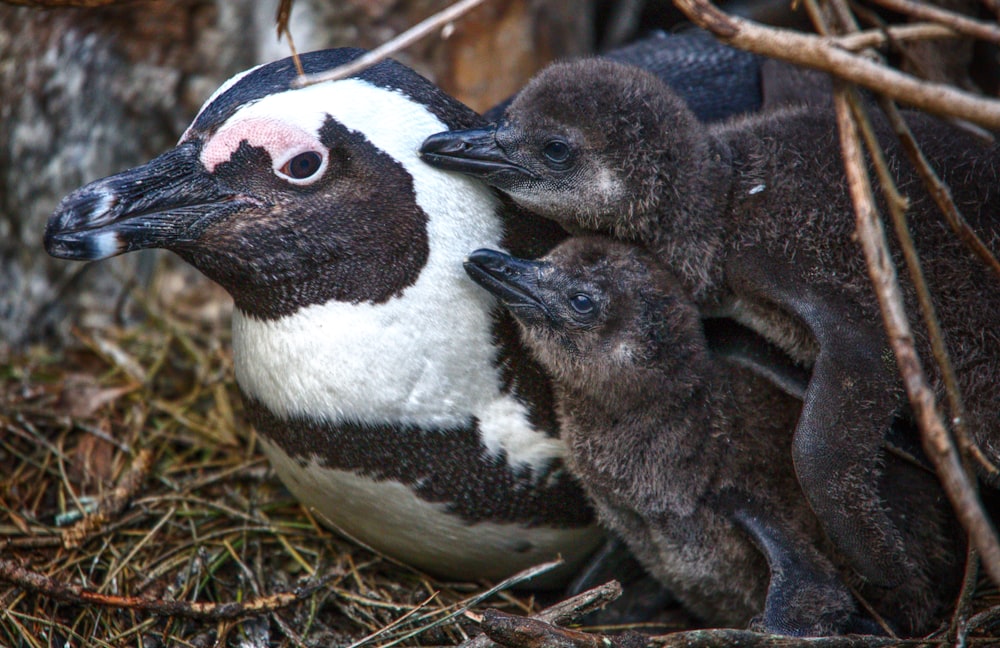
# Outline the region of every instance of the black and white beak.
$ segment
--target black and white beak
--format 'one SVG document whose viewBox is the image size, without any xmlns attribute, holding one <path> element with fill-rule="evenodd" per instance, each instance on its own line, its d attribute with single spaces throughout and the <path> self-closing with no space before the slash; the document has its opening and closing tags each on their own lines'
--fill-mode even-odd
<svg viewBox="0 0 1000 648">
<path fill-rule="evenodd" d="M 207 226 L 244 206 L 250 199 L 223 188 L 199 160 L 200 144 L 196 141 L 187 141 L 143 165 L 85 185 L 64 198 L 50 218 L 45 231 L 44 244 L 48 253 L 56 257 L 75 260 L 97 260 L 136 250 L 150 248 L 180 249 L 196 241 Z"/>
</svg>

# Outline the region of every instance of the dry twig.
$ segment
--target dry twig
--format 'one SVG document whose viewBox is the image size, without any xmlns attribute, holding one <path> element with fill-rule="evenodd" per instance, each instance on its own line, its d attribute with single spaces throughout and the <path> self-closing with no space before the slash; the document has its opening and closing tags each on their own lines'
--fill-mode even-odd
<svg viewBox="0 0 1000 648">
<path fill-rule="evenodd" d="M 974 503 L 974 509 L 959 514 L 976 548 L 997 544 L 996 536 L 978 499 L 974 473 L 964 461 L 965 457 L 983 457 L 965 427 L 964 404 L 936 312 L 905 217 L 908 201 L 898 191 L 881 147 L 855 89 L 839 82 L 834 97 L 846 170 L 858 221 L 858 230 L 891 343 L 910 347 L 905 357 L 917 360 L 912 338 L 904 325 L 908 326 L 884 235 L 874 206 L 870 184 L 859 151 L 858 129 L 871 156 L 929 336 L 933 354 L 941 372 L 954 423 L 954 433 L 960 444 L 963 473 L 959 475 L 950 474 L 954 467 L 952 460 L 931 458 L 954 506 L 960 501 Z M 941 183 L 925 158 L 895 104 L 887 97 L 880 95 L 880 103 L 929 192 L 933 194 L 955 229 L 964 223 L 945 186 Z M 929 445 L 953 447 L 936 405 L 933 410 L 936 426 L 926 416 L 919 423 L 926 452 Z M 904 366 L 904 359 L 896 355 L 912 403 L 919 390 L 929 391 L 929 387 L 916 385 L 913 381 L 926 382 L 919 365 Z M 844 0 L 834 0 L 829 4 L 841 31 L 857 31 L 857 25 Z M 971 587 L 978 562 L 978 555 L 970 549 L 964 588 Z M 818 31 L 826 34 L 833 33 L 821 11 L 814 7 L 810 14 Z M 857 146 L 850 146 L 845 128 L 855 128 L 851 139 Z M 980 460 L 989 469 L 995 470 L 984 457 Z M 978 238 L 969 230 L 973 242 L 982 245 Z M 841 111 L 850 109 L 850 115 L 842 118 Z M 977 530 L 972 530 L 968 524 L 977 524 Z M 864 233 L 862 223 L 870 225 Z M 907 369 L 917 374 L 907 376 Z"/>
<path fill-rule="evenodd" d="M 838 83 L 834 99 L 849 191 L 855 207 L 858 235 L 883 316 L 890 343 L 896 357 L 905 388 L 920 428 L 924 450 L 935 466 L 947 494 L 972 543 L 980 554 L 984 568 L 994 581 L 1000 583 L 1000 545 L 978 498 L 974 487 L 937 411 L 933 392 L 927 383 L 915 348 L 884 231 L 876 212 L 872 191 L 860 149 L 858 128 L 851 110 L 848 89 Z"/>
<path fill-rule="evenodd" d="M 491 608 L 484 613 L 482 623 L 483 630 L 493 641 L 505 646 L 524 648 L 640 648 L 648 643 L 643 637 L 634 633 L 611 637 L 562 628 L 540 620 L 506 613 Z"/>
<path fill-rule="evenodd" d="M 940 369 L 951 414 L 952 428 L 963 458 L 974 458 L 988 473 L 996 473 L 997 469 L 982 453 L 968 432 L 962 396 L 930 294 L 905 220 L 905 199 L 896 192 L 887 163 L 882 156 L 867 119 L 863 119 L 857 102 L 852 102 L 856 120 L 864 126 L 866 143 L 875 158 L 881 186 L 887 193 L 887 200 L 897 238 L 900 242 L 913 285 L 916 289 L 921 311 L 928 331 L 934 357 Z M 986 254 L 979 257 L 996 269 L 996 260 L 978 237 L 965 222 L 951 198 L 950 193 L 927 163 L 898 110 L 892 102 L 883 98 L 881 104 L 915 165 L 931 193 L 940 196 L 939 206 L 960 238 L 973 250 L 982 249 Z"/>
<path fill-rule="evenodd" d="M 447 8 L 431 16 L 378 47 L 348 63 L 324 72 L 301 77 L 294 82 L 294 87 L 302 87 L 323 82 L 342 79 L 362 71 L 372 66 L 425 37 L 431 33 L 446 26 L 466 13 L 484 2 L 486 0 L 460 0 Z"/>
<path fill-rule="evenodd" d="M 905 219 L 906 199 L 898 193 L 887 163 L 863 109 L 857 101 L 851 101 L 854 118 L 862 127 L 867 147 L 871 152 L 898 239 L 914 286 L 932 347 L 932 352 L 941 372 L 952 417 L 953 429 L 962 457 L 974 459 L 987 473 L 995 474 L 998 470 L 984 455 L 968 433 L 963 400 L 935 310 Z M 898 138 L 904 151 L 949 224 L 963 242 L 988 266 L 1000 275 L 1000 265 L 990 251 L 967 223 L 952 199 L 950 190 L 938 177 L 918 145 L 905 120 L 893 101 L 884 95 L 877 95 L 879 104 Z M 856 32 L 858 27 L 845 0 L 831 0 L 830 7 L 835 11 L 842 30 Z M 827 35 L 831 31 L 820 11 L 813 7 L 810 14 L 818 31 Z"/>
<path fill-rule="evenodd" d="M 923 81 L 874 62 L 862 55 L 852 53 L 838 46 L 836 39 L 805 34 L 785 29 L 766 27 L 750 21 L 725 14 L 707 0 L 675 0 L 675 4 L 694 23 L 710 31 L 726 43 L 754 53 L 825 71 L 838 77 L 881 93 L 930 113 L 961 118 L 993 130 L 1000 129 L 1000 101 L 984 98 L 958 90 L 946 84 Z"/>
<path fill-rule="evenodd" d="M 280 0 L 276 15 L 276 24 L 277 34 L 279 39 L 283 36 L 287 39 L 297 73 L 301 78 L 305 73 L 301 61 L 294 43 L 294 40 L 289 25 L 292 10 L 293 0 Z"/>
<path fill-rule="evenodd" d="M 147 449 L 141 449 L 136 457 L 130 470 L 123 478 L 117 487 L 105 496 L 99 504 L 96 511 L 86 516 L 72 527 L 64 531 L 62 535 L 63 546 L 67 548 L 77 548 L 94 533 L 98 531 L 115 518 L 124 510 L 142 484 L 152 465 L 152 452 Z"/>
<path fill-rule="evenodd" d="M 953 201 L 950 190 L 940 179 L 924 156 L 907 125 L 896 107 L 889 102 L 884 96 L 879 101 L 902 145 L 903 149 L 927 186 L 930 194 L 944 215 L 950 227 L 977 256 L 1000 277 L 1000 263 L 990 250 L 969 225 Z"/>
<path fill-rule="evenodd" d="M 913 41 L 948 39 L 954 39 L 960 37 L 957 32 L 945 26 L 926 23 L 918 23 L 905 25 L 888 25 L 883 29 L 863 31 L 839 36 L 834 41 L 837 46 L 847 50 L 856 52 L 871 48 L 881 47 L 891 43 L 895 44 Z"/>
<path fill-rule="evenodd" d="M 1000 26 L 974 19 L 968 16 L 944 9 L 925 2 L 915 2 L 911 0 L 872 0 L 876 3 L 888 9 L 922 20 L 938 23 L 970 37 L 1000 44 Z"/>
<path fill-rule="evenodd" d="M 0 559 L 0 579 L 30 591 L 38 593 L 66 603 L 123 608 L 164 616 L 173 616 L 212 621 L 245 617 L 268 613 L 283 608 L 308 597 L 322 585 L 318 583 L 299 588 L 292 592 L 272 594 L 239 602 L 221 603 L 157 599 L 135 596 L 120 596 L 104 594 L 80 586 L 63 583 L 38 572 L 25 568 L 10 560 Z"/>
<path fill-rule="evenodd" d="M 596 587 L 558 603 L 534 615 L 530 618 L 547 624 L 562 625 L 573 622 L 591 612 L 602 608 L 619 597 L 622 592 L 621 585 L 615 581 L 611 581 L 603 585 Z M 480 635 L 462 644 L 461 648 L 489 648 L 495 645 L 488 635 Z"/>
<path fill-rule="evenodd" d="M 541 564 L 522 571 L 506 579 L 500 583 L 456 605 L 454 610 L 432 622 L 421 626 L 403 635 L 388 643 L 382 644 L 382 648 L 389 648 L 409 639 L 448 622 L 461 616 L 471 608 L 498 593 L 518 585 L 555 568 L 562 564 L 562 559 Z M 351 648 L 358 648 L 367 643 L 367 639 L 354 644 Z"/>
</svg>

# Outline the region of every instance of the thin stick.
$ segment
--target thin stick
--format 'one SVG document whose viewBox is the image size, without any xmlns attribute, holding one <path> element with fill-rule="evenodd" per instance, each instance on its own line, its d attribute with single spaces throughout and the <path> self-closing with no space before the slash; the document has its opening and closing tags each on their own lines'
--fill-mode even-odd
<svg viewBox="0 0 1000 648">
<path fill-rule="evenodd" d="M 120 596 L 103 594 L 77 585 L 67 584 L 21 566 L 12 560 L 0 559 L 0 579 L 22 588 L 66 603 L 130 609 L 162 616 L 175 616 L 203 620 L 226 620 L 258 615 L 275 611 L 306 598 L 319 588 L 320 584 L 299 588 L 292 592 L 276 593 L 239 602 L 220 603 L 157 599 L 135 596 Z"/>
<path fill-rule="evenodd" d="M 886 328 L 910 402 L 920 428 L 923 448 L 937 470 L 939 477 L 956 513 L 981 557 L 983 567 L 995 582 L 1000 583 L 1000 545 L 962 463 L 961 459 L 937 412 L 934 396 L 924 375 L 903 306 L 893 262 L 889 254 L 884 230 L 876 213 L 872 192 L 860 148 L 857 127 L 852 115 L 846 90 L 842 83 L 836 86 L 834 101 L 849 191 L 856 210 L 857 231 L 880 306 Z"/>
<path fill-rule="evenodd" d="M 611 581 L 603 585 L 591 589 L 554 605 L 532 616 L 531 618 L 551 624 L 563 625 L 575 621 L 587 613 L 601 608 L 619 597 L 622 592 L 622 586 L 616 581 Z M 460 648 L 489 648 L 497 645 L 485 635 L 480 635 L 463 643 Z"/>
<path fill-rule="evenodd" d="M 1000 621 L 1000 606 L 994 606 L 977 614 L 970 618 L 959 638 L 959 642 L 954 645 L 959 646 L 966 644 L 968 632 L 969 633 L 981 627 L 992 625 Z"/>
<path fill-rule="evenodd" d="M 918 19 L 937 23 L 948 27 L 967 36 L 1000 44 L 1000 26 L 982 21 L 925 3 L 920 3 L 909 0 L 872 0 L 883 7 Z"/>
<path fill-rule="evenodd" d="M 1000 263 L 990 250 L 969 225 L 953 201 L 950 190 L 939 178 L 919 148 L 912 133 L 895 106 L 891 105 L 887 99 L 881 97 L 879 101 L 900 141 L 905 152 L 928 188 L 929 192 L 944 215 L 948 223 L 963 242 L 988 266 L 1000 277 Z"/>
<path fill-rule="evenodd" d="M 422 626 L 387 643 L 383 644 L 381 648 L 389 648 L 462 615 L 472 607 L 491 597 L 495 594 L 558 567 L 564 562 L 560 559 L 555 561 L 541 564 L 518 573 L 495 586 L 469 599 L 454 611 L 426 625 Z"/>
<path fill-rule="evenodd" d="M 966 446 L 974 445 L 967 430 L 964 404 L 933 302 L 906 220 L 905 211 L 908 205 L 908 200 L 899 193 L 873 129 L 858 101 L 851 99 L 850 104 L 855 123 L 859 125 L 866 145 L 871 155 L 903 255 L 928 332 L 934 357 L 940 368 L 957 439 L 964 439 Z M 895 108 L 891 102 L 887 102 L 889 109 Z"/>
<path fill-rule="evenodd" d="M 452 22 L 484 2 L 486 0 L 461 0 L 424 20 L 390 40 L 353 61 L 324 72 L 310 75 L 301 76 L 293 82 L 293 87 L 303 87 L 323 82 L 342 79 L 367 69 L 395 53 L 411 45 L 436 30 Z"/>
<path fill-rule="evenodd" d="M 279 41 L 283 34 L 288 42 L 292 55 L 293 60 L 297 73 L 301 78 L 305 73 L 300 58 L 297 51 L 289 25 L 292 9 L 293 0 L 281 0 L 278 7 L 276 15 L 276 28 Z"/>
<path fill-rule="evenodd" d="M 911 272 L 927 327 L 935 359 L 940 367 L 951 414 L 953 430 L 963 457 L 973 459 L 988 473 L 995 475 L 999 470 L 982 452 L 969 433 L 961 393 L 930 295 L 918 265 L 915 271 L 911 266 Z M 889 100 L 881 98 L 880 103 L 922 178 L 955 232 L 983 261 L 1000 275 L 1000 265 L 962 216 L 953 201 L 948 187 L 941 182 L 927 162 L 895 105 Z M 913 244 L 905 225 L 902 215 L 898 218 L 893 214 L 897 235 L 907 255 Z M 907 264 L 912 264 L 907 256 Z"/>
<path fill-rule="evenodd" d="M 890 43 L 901 43 L 915 41 L 959 38 L 959 33 L 948 27 L 936 24 L 918 23 L 907 25 L 895 25 L 889 26 L 884 29 L 869 30 L 847 35 L 836 37 L 833 41 L 837 46 L 850 51 L 855 52 L 870 48 L 880 47 Z"/>
<path fill-rule="evenodd" d="M 137 455 L 128 473 L 121 479 L 119 483 L 99 504 L 96 512 L 88 515 L 74 525 L 62 533 L 62 543 L 65 548 L 72 548 L 79 547 L 92 535 L 100 530 L 123 511 L 132 499 L 143 482 L 152 466 L 153 456 L 151 451 L 144 448 Z"/>
<path fill-rule="evenodd" d="M 651 637 L 649 645 L 664 648 L 719 648 L 725 646 L 738 646 L 742 648 L 792 648 L 796 647 L 819 648 L 883 648 L 909 646 L 926 648 L 937 644 L 937 642 L 922 640 L 903 640 L 877 636 L 859 635 L 801 638 L 767 634 L 744 630 L 710 629 L 679 632 Z"/>
<path fill-rule="evenodd" d="M 967 549 L 967 556 L 965 570 L 963 577 L 962 586 L 954 610 L 950 624 L 948 634 L 952 645 L 964 645 L 968 624 L 967 615 L 970 610 L 978 579 L 979 571 L 979 560 L 974 548 L 970 545 Z"/>
<path fill-rule="evenodd" d="M 608 648 L 614 645 L 614 639 L 600 635 L 567 629 L 535 619 L 507 613 L 494 609 L 487 609 L 483 616 L 482 625 L 484 630 L 494 641 L 506 646 L 517 646 L 521 648 Z"/>
<path fill-rule="evenodd" d="M 870 123 L 855 95 L 850 102 L 855 122 L 860 125 L 867 147 L 871 154 L 890 213 L 896 235 L 902 249 L 905 262 L 916 292 L 921 311 L 929 336 L 934 357 L 941 371 L 953 423 L 953 431 L 961 449 L 968 451 L 960 453 L 963 459 L 972 455 L 982 456 L 967 430 L 964 403 L 939 321 L 905 217 L 906 199 L 899 194 Z M 971 485 L 975 489 L 975 482 L 969 466 L 963 463 L 969 476 Z M 895 106 L 889 101 L 885 101 L 888 112 L 895 111 Z M 995 469 L 988 461 L 986 467 Z M 894 114 L 902 122 L 898 111 Z"/>
<path fill-rule="evenodd" d="M 359 648 L 386 634 L 391 632 L 405 623 L 409 619 L 426 607 L 439 595 L 439 592 L 435 591 L 423 601 L 387 625 L 351 644 L 346 648 Z"/>
<path fill-rule="evenodd" d="M 791 30 L 766 27 L 748 20 L 733 17 L 723 12 L 706 0 L 674 0 L 677 7 L 694 23 L 710 31 L 723 41 L 738 48 L 827 72 L 933 114 L 958 117 L 993 130 L 1000 130 L 1000 101 L 981 97 L 958 90 L 946 84 L 923 81 L 840 48 L 834 39 L 804 34 Z"/>
<path fill-rule="evenodd" d="M 995 474 L 998 470 L 985 456 L 968 433 L 963 400 L 935 310 L 906 220 L 907 199 L 900 195 L 866 113 L 855 97 L 850 102 L 855 122 L 861 125 L 867 146 L 870 151 L 904 256 L 929 336 L 934 357 L 940 369 L 949 405 L 954 434 L 963 460 L 973 457 L 988 473 Z M 908 157 L 954 231 L 988 265 L 994 267 L 1000 277 L 1000 268 L 989 250 L 967 223 L 954 203 L 949 188 L 940 180 L 923 154 L 904 118 L 892 100 L 879 93 L 878 101 Z M 841 15 L 850 15 L 845 0 L 831 0 Z M 857 32 L 857 26 L 852 22 L 848 29 Z"/>
</svg>

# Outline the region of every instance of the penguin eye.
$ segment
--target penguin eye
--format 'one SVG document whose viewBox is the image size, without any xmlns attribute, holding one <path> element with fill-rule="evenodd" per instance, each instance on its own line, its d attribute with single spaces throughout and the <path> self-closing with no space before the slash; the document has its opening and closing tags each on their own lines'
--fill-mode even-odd
<svg viewBox="0 0 1000 648">
<path fill-rule="evenodd" d="M 557 165 L 561 165 L 568 161 L 570 154 L 570 147 L 565 141 L 559 140 L 551 140 L 544 145 L 542 152 L 548 161 Z"/>
<path fill-rule="evenodd" d="M 323 156 L 319 153 L 315 151 L 305 151 L 294 156 L 287 161 L 278 171 L 291 180 L 307 180 L 316 175 L 323 165 Z"/>
<path fill-rule="evenodd" d="M 589 315 L 593 313 L 596 307 L 595 303 L 591 297 L 583 293 L 578 293 L 571 296 L 569 302 L 572 309 L 577 313 L 581 315 Z"/>
</svg>

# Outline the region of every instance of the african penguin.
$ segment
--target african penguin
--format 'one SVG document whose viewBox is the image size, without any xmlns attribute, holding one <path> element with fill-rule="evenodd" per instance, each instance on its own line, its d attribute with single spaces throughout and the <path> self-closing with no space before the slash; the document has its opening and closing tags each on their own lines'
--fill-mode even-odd
<svg viewBox="0 0 1000 648">
<path fill-rule="evenodd" d="M 578 485 L 563 468 L 564 444 L 558 437 L 548 379 L 522 350 L 512 323 L 461 271 L 468 251 L 486 245 L 537 253 L 557 239 L 559 228 L 540 220 L 538 227 L 513 227 L 519 239 L 507 241 L 500 200 L 481 183 L 422 164 L 416 153 L 421 141 L 432 132 L 481 124 L 477 115 L 404 66 L 388 60 L 346 80 L 294 88 L 295 68 L 289 59 L 251 69 L 227 82 L 206 103 L 176 147 L 142 166 L 89 184 L 66 197 L 50 220 L 44 242 L 54 256 L 89 261 L 151 246 L 170 249 L 227 289 L 234 299 L 233 338 L 236 380 L 270 461 L 291 491 L 329 524 L 381 552 L 443 578 L 497 579 L 560 554 L 570 567 L 595 548 L 602 535 Z M 361 55 L 359 49 L 308 53 L 301 58 L 307 72 L 327 70 Z"/>
<path fill-rule="evenodd" d="M 847 190 L 833 113 L 829 105 L 771 110 L 715 124 L 701 124 L 673 91 L 641 69 L 592 58 L 550 66 L 529 83 L 495 125 L 434 135 L 421 148 L 423 159 L 440 168 L 461 171 L 501 189 L 522 206 L 575 230 L 598 231 L 649 246 L 664 265 L 677 274 L 705 316 L 723 315 L 737 319 L 778 346 L 811 373 L 793 443 L 796 473 L 808 500 L 836 545 L 870 582 L 890 588 L 910 578 L 919 569 L 887 503 L 876 491 L 883 457 L 880 446 L 888 428 L 908 407 L 861 252 L 854 240 L 854 212 Z M 1000 287 L 995 276 L 963 246 L 945 224 L 885 123 L 876 119 L 876 126 L 901 191 L 909 197 L 912 229 L 964 394 L 968 425 L 986 456 L 996 463 L 1000 456 L 1000 383 Z M 927 157 L 946 181 L 965 217 L 996 254 L 1000 249 L 1000 171 L 997 147 L 918 112 L 906 115 Z M 918 350 L 926 360 L 932 357 L 926 337 L 918 330 Z M 939 394 L 943 391 L 940 374 L 930 361 L 926 367 Z M 909 313 L 919 313 L 912 289 L 905 288 Z"/>
<path fill-rule="evenodd" d="M 608 238 L 591 236 L 568 239 L 539 261 L 529 261 L 493 250 L 476 250 L 464 264 L 471 277 L 494 295 L 515 315 L 529 349 L 553 377 L 563 436 L 569 448 L 567 465 L 579 476 L 604 521 L 685 606 L 711 625 L 754 628 L 770 633 L 809 636 L 882 631 L 851 593 L 854 588 L 895 632 L 907 636 L 922 635 L 934 628 L 948 611 L 959 586 L 964 552 L 949 505 L 932 473 L 894 457 L 887 458 L 883 488 L 898 507 L 896 520 L 915 549 L 916 579 L 891 589 L 868 585 L 834 551 L 800 489 L 792 463 L 792 436 L 801 403 L 759 375 L 715 356 L 708 347 L 697 308 L 679 282 L 644 249 Z"/>
</svg>

